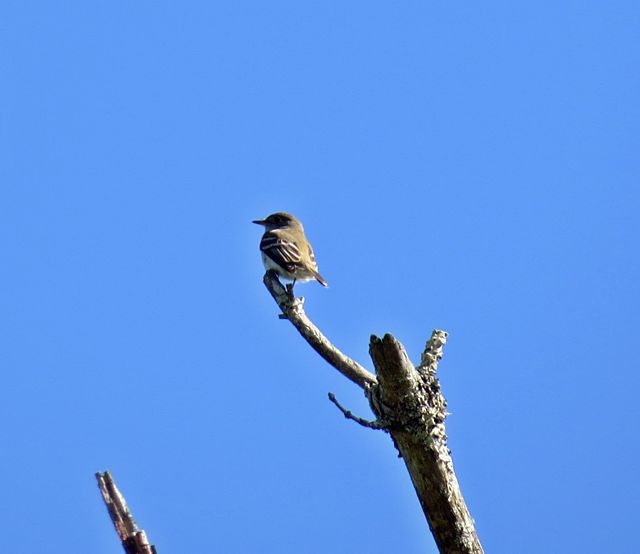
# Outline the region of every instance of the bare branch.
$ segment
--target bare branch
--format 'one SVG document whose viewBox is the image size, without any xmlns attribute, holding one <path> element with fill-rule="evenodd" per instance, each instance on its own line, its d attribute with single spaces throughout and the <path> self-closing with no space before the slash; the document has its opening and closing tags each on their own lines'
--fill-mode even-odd
<svg viewBox="0 0 640 554">
<path fill-rule="evenodd" d="M 102 474 L 98 472 L 96 476 L 101 493 L 111 519 L 119 536 L 126 554 L 157 554 L 155 547 L 150 545 L 144 530 L 139 530 L 128 507 L 124 498 L 116 486 L 114 481 L 109 471 L 107 471 Z"/>
<path fill-rule="evenodd" d="M 425 345 L 425 349 L 421 357 L 421 362 L 417 369 L 424 377 L 435 374 L 439 362 L 443 355 L 443 348 L 446 343 L 448 335 L 447 331 L 438 330 L 434 330 L 431 336 Z"/>
<path fill-rule="evenodd" d="M 330 392 L 328 395 L 329 400 L 336 405 L 336 406 L 343 414 L 346 418 L 354 421 L 364 427 L 371 429 L 388 431 L 385 426 L 381 423 L 377 421 L 370 421 L 360 417 L 356 416 L 350 411 L 343 407 L 337 400 L 334 394 Z"/>
<path fill-rule="evenodd" d="M 285 290 L 274 272 L 266 271 L 263 281 L 266 287 L 282 311 L 284 316 L 289 320 L 315 351 L 319 353 L 325 360 L 346 377 L 366 391 L 373 385 L 377 383 L 376 377 L 355 361 L 344 354 L 330 342 L 318 328 L 309 319 L 303 309 L 303 300 L 294 298 L 291 289 Z"/>
</svg>

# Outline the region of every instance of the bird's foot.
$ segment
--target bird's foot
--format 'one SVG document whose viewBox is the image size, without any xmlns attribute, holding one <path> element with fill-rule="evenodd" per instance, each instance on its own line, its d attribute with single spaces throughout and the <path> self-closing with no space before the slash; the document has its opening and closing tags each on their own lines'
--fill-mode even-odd
<svg viewBox="0 0 640 554">
<path fill-rule="evenodd" d="M 293 291 L 293 287 L 295 283 L 295 282 L 286 284 L 286 292 L 288 297 L 291 302 L 295 301 L 295 297 Z"/>
</svg>

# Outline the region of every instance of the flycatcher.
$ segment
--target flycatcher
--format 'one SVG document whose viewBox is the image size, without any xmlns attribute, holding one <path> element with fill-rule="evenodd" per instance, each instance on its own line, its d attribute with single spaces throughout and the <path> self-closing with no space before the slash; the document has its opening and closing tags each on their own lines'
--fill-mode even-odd
<svg viewBox="0 0 640 554">
<path fill-rule="evenodd" d="M 272 270 L 282 277 L 296 281 L 304 282 L 314 279 L 324 286 L 329 286 L 326 281 L 318 272 L 318 268 L 312 248 L 305 235 L 302 223 L 292 215 L 284 212 L 280 212 L 269 215 L 266 219 L 253 221 L 253 223 L 264 226 L 265 230 L 260 243 L 263 263 L 267 271 Z"/>
</svg>

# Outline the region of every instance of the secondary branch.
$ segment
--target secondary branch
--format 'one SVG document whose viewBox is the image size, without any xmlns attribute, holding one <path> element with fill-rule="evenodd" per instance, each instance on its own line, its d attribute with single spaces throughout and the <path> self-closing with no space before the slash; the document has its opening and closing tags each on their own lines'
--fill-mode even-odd
<svg viewBox="0 0 640 554">
<path fill-rule="evenodd" d="M 347 356 L 331 343 L 319 329 L 313 324 L 304 311 L 302 299 L 296 298 L 282 286 L 275 273 L 267 271 L 263 280 L 266 287 L 286 317 L 294 326 L 316 352 L 343 375 L 362 388 L 366 390 L 377 383 L 376 377 L 357 362 Z"/>
</svg>

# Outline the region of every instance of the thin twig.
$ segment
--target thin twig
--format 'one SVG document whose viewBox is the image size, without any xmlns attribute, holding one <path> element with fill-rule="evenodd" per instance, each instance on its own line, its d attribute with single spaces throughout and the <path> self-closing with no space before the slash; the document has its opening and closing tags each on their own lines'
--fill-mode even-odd
<svg viewBox="0 0 640 554">
<path fill-rule="evenodd" d="M 364 427 L 371 429 L 388 431 L 387 427 L 382 423 L 378 421 L 370 421 L 366 419 L 356 416 L 350 411 L 343 407 L 337 400 L 334 394 L 330 392 L 328 395 L 329 400 L 341 411 L 346 418 L 354 421 Z"/>
</svg>

